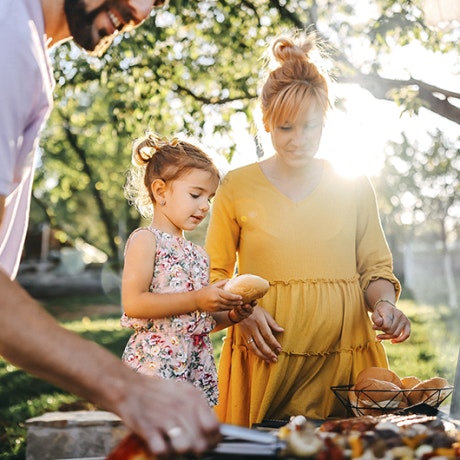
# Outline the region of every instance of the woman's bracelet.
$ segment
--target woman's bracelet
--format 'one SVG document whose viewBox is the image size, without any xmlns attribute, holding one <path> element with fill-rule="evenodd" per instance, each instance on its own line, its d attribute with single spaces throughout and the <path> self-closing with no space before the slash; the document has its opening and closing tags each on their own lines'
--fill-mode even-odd
<svg viewBox="0 0 460 460">
<path fill-rule="evenodd" d="M 396 304 L 389 300 L 384 298 L 380 298 L 374 303 L 373 310 L 374 312 L 376 308 L 379 303 L 384 302 L 388 303 L 389 304 L 393 307 L 397 309 L 397 308 Z"/>
<path fill-rule="evenodd" d="M 240 320 L 234 321 L 231 316 L 231 314 L 230 313 L 234 310 L 229 310 L 227 315 L 229 320 L 230 320 L 231 323 L 236 324 L 240 322 Z"/>
</svg>

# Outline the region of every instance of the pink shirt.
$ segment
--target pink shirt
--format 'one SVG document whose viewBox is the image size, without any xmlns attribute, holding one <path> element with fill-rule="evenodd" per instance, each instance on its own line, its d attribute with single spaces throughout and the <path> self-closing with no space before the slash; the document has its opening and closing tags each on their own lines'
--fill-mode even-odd
<svg viewBox="0 0 460 460">
<path fill-rule="evenodd" d="M 44 19 L 40 0 L 0 0 L 0 194 L 6 197 L 3 219 L 0 229 L 0 266 L 13 279 L 17 272 L 27 229 L 31 192 L 34 170 L 34 158 L 38 142 L 38 134 L 49 113 L 52 103 L 52 94 L 54 82 L 45 42 Z"/>
</svg>

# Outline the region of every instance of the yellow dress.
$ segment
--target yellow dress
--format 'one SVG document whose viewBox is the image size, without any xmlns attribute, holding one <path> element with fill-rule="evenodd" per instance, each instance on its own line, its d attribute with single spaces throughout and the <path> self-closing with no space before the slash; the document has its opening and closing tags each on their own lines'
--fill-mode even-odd
<svg viewBox="0 0 460 460">
<path fill-rule="evenodd" d="M 253 273 L 270 281 L 270 291 L 259 302 L 285 330 L 276 336 L 283 348 L 277 363 L 269 364 L 250 353 L 237 325 L 229 328 L 223 346 L 218 373 L 220 398 L 216 411 L 221 422 L 247 426 L 269 419 L 286 419 L 290 416 L 302 414 L 309 418 L 321 420 L 332 417 L 344 417 L 346 413 L 330 386 L 351 384 L 361 369 L 371 366 L 388 367 L 385 350 L 376 339 L 365 303 L 363 294 L 370 281 L 381 278 L 392 281 L 399 296 L 400 286 L 392 270 L 392 258 L 381 227 L 373 188 L 366 176 L 352 179 L 341 176 L 325 161 L 321 179 L 314 191 L 301 201 L 295 203 L 279 191 L 265 176 L 257 163 L 231 171 L 226 176 L 215 197 L 205 246 L 211 260 L 211 281 L 232 277 L 237 263 L 238 274 Z"/>
</svg>

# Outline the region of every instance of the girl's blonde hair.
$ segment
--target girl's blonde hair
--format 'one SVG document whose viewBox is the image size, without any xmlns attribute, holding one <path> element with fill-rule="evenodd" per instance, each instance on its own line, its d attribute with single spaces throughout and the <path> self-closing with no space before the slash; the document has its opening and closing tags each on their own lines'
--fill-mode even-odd
<svg viewBox="0 0 460 460">
<path fill-rule="evenodd" d="M 129 171 L 124 191 L 129 202 L 136 207 L 143 216 L 147 217 L 153 215 L 153 205 L 155 201 L 151 188 L 153 181 L 160 179 L 166 182 L 177 180 L 192 169 L 200 169 L 210 172 L 220 181 L 220 173 L 209 156 L 198 147 L 187 142 L 174 138 L 170 140 L 148 130 L 144 136 L 134 141 L 132 149 L 132 166 Z"/>
<path fill-rule="evenodd" d="M 313 61 L 314 56 L 321 60 L 322 56 L 317 44 L 315 33 L 303 34 L 298 34 L 292 37 L 283 36 L 275 40 L 271 48 L 272 55 L 268 64 L 277 64 L 276 68 L 270 71 L 260 93 L 260 102 L 264 127 L 267 132 L 272 131 L 274 127 L 278 126 L 288 120 L 292 120 L 310 104 L 317 103 L 323 110 L 324 118 L 331 105 L 329 98 L 329 77 L 327 71 Z"/>
</svg>

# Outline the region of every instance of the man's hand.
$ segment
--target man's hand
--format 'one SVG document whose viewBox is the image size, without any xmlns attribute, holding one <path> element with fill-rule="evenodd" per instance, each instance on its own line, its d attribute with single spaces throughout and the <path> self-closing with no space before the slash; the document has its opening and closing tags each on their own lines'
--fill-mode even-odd
<svg viewBox="0 0 460 460">
<path fill-rule="evenodd" d="M 128 428 L 145 440 L 151 452 L 156 455 L 163 456 L 174 454 L 192 453 L 198 455 L 217 445 L 221 438 L 217 419 L 200 391 L 188 383 L 160 379 L 149 376 L 144 376 L 133 372 L 133 376 L 128 393 L 122 402 L 118 412 Z"/>
</svg>

